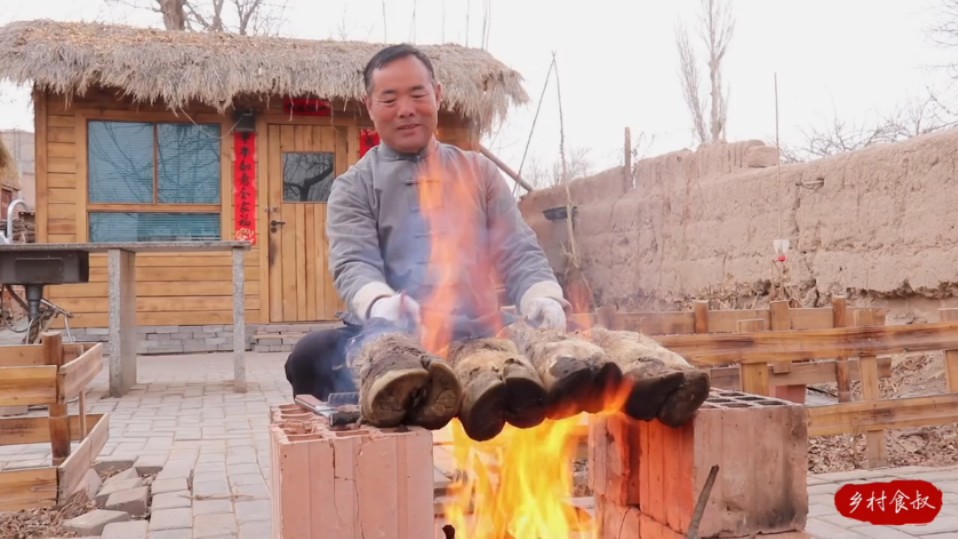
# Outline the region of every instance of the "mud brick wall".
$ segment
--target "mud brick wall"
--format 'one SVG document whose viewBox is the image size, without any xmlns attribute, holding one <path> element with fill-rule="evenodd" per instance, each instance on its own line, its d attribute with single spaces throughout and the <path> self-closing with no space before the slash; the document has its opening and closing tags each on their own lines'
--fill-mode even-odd
<svg viewBox="0 0 958 539">
<path fill-rule="evenodd" d="M 324 419 L 293 404 L 274 406 L 270 409 L 272 519 L 274 538 L 318 539 L 369 537 L 401 539 L 428 539 L 434 537 L 433 466 L 432 435 L 430 431 L 416 427 L 398 429 L 378 429 L 371 427 L 332 429 Z"/>
<path fill-rule="evenodd" d="M 791 242 L 788 262 L 789 280 L 802 302 L 809 307 L 840 291 L 862 306 L 869 301 L 918 314 L 941 307 L 940 300 L 958 304 L 958 284 L 951 263 L 958 255 L 958 215 L 951 202 L 958 197 L 958 128 L 891 144 L 885 144 L 810 162 L 782 165 L 778 173 L 776 149 L 755 141 L 708 145 L 640 160 L 634 164 L 633 185 L 627 185 L 621 167 L 570 183 L 578 255 L 599 303 L 628 309 L 659 305 L 671 307 L 691 299 L 762 298 L 778 275 L 773 265 L 773 241 L 781 235 Z M 564 187 L 538 190 L 523 197 L 520 206 L 527 222 L 533 227 L 559 276 L 566 270 L 561 246 L 566 240 L 566 220 L 548 220 L 543 212 L 568 203 Z"/>
<path fill-rule="evenodd" d="M 804 531 L 808 509 L 806 412 L 803 407 L 784 400 L 714 389 L 694 420 L 681 428 L 670 428 L 657 421 L 648 422 L 632 420 L 622 415 L 594 418 L 590 426 L 589 451 L 590 481 L 596 500 L 596 516 L 602 528 L 601 539 L 636 537 L 640 529 L 643 537 L 682 537 L 688 532 L 696 503 L 713 464 L 720 467 L 699 530 L 701 537 L 745 537 L 760 533 L 770 534 Z"/>
</svg>

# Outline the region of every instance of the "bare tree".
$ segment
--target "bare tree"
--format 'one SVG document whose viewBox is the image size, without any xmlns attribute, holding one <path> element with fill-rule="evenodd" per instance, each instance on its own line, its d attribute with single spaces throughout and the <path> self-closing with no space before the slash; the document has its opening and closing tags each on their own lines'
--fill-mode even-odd
<svg viewBox="0 0 958 539">
<path fill-rule="evenodd" d="M 852 122 L 833 116 L 825 126 L 803 129 L 801 141 L 798 145 L 782 149 L 783 162 L 797 162 L 861 149 L 875 144 L 896 142 L 948 128 L 958 126 L 958 114 L 943 104 L 930 89 L 925 96 L 907 99 L 903 104 L 870 122 Z"/>
<path fill-rule="evenodd" d="M 681 23 L 676 29 L 676 43 L 679 55 L 679 74 L 683 89 L 683 96 L 691 116 L 694 135 L 698 143 L 709 142 L 721 142 L 725 140 L 727 117 L 727 89 L 723 88 L 722 73 L 723 64 L 734 29 L 735 23 L 730 6 L 722 0 L 701 0 L 701 10 L 699 36 L 706 46 L 709 87 L 708 110 L 701 94 L 699 68 L 688 31 Z M 705 117 L 709 117 L 709 126 L 705 122 Z"/>
<path fill-rule="evenodd" d="M 108 3 L 119 3 L 143 9 L 149 9 L 161 15 L 166 30 L 192 30 L 235 33 L 242 35 L 268 35 L 277 33 L 283 22 L 283 13 L 286 7 L 286 0 L 273 0 L 269 2 L 262 0 L 107 0 Z"/>
</svg>

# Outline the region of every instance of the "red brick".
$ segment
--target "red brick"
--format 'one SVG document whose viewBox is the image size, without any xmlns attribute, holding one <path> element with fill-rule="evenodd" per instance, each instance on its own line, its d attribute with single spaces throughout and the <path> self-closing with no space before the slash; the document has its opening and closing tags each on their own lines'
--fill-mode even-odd
<svg viewBox="0 0 958 539">
<path fill-rule="evenodd" d="M 394 537 L 398 539 L 418 539 L 431 536 L 434 529 L 432 443 L 432 433 L 420 428 L 396 429 L 378 429 L 367 427 L 346 431 L 332 430 L 321 416 L 301 411 L 295 404 L 272 408 L 271 438 L 273 525 L 274 537 L 318 538 L 371 536 Z"/>
<path fill-rule="evenodd" d="M 624 506 L 637 506 L 647 518 L 681 535 L 687 534 L 695 504 L 712 465 L 720 467 L 699 530 L 702 537 L 720 534 L 731 537 L 762 533 L 786 532 L 804 529 L 808 509 L 807 474 L 807 422 L 804 407 L 783 400 L 714 389 L 712 395 L 692 422 L 675 430 L 656 421 L 646 422 L 632 420 L 622 415 L 595 420 L 590 432 L 590 441 L 594 446 L 589 458 L 605 458 L 605 462 L 591 462 L 590 469 L 606 474 L 593 480 L 594 491 L 608 502 Z M 625 475 L 615 476 L 612 470 L 622 470 Z"/>
</svg>

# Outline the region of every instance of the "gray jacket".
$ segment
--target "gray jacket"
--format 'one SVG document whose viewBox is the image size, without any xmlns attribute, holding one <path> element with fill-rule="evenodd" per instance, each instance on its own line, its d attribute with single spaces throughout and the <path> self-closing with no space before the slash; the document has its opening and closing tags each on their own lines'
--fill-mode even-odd
<svg viewBox="0 0 958 539">
<path fill-rule="evenodd" d="M 480 154 L 435 141 L 419 155 L 402 154 L 382 144 L 368 151 L 363 158 L 333 182 L 327 208 L 327 233 L 329 244 L 329 263 L 337 290 L 348 306 L 352 320 L 366 320 L 370 304 L 378 298 L 401 290 L 416 299 L 424 309 L 428 308 L 428 299 L 436 284 L 435 272 L 427 272 L 430 255 L 430 236 L 438 234 L 455 241 L 457 245 L 452 283 L 457 299 L 454 315 L 456 320 L 471 321 L 497 315 L 500 307 L 492 279 L 495 273 L 506 288 L 509 299 L 525 313 L 532 299 L 545 296 L 562 300 L 562 291 L 533 231 L 524 221 L 505 181 L 492 162 Z M 459 193 L 454 200 L 446 199 L 442 205 L 442 219 L 431 231 L 420 205 L 420 187 L 427 158 L 432 153 L 438 155 L 443 182 L 460 181 L 458 188 L 444 191 Z"/>
</svg>

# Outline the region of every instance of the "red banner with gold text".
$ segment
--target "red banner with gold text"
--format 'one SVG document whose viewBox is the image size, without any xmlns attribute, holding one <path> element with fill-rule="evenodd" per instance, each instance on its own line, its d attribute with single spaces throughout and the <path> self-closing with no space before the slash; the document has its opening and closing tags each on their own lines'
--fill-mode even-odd
<svg viewBox="0 0 958 539">
<path fill-rule="evenodd" d="M 239 240 L 247 240 L 256 245 L 256 226 L 257 204 L 256 179 L 256 134 L 247 132 L 242 133 L 236 132 L 234 143 L 235 158 L 234 183 L 234 239 Z"/>
</svg>

